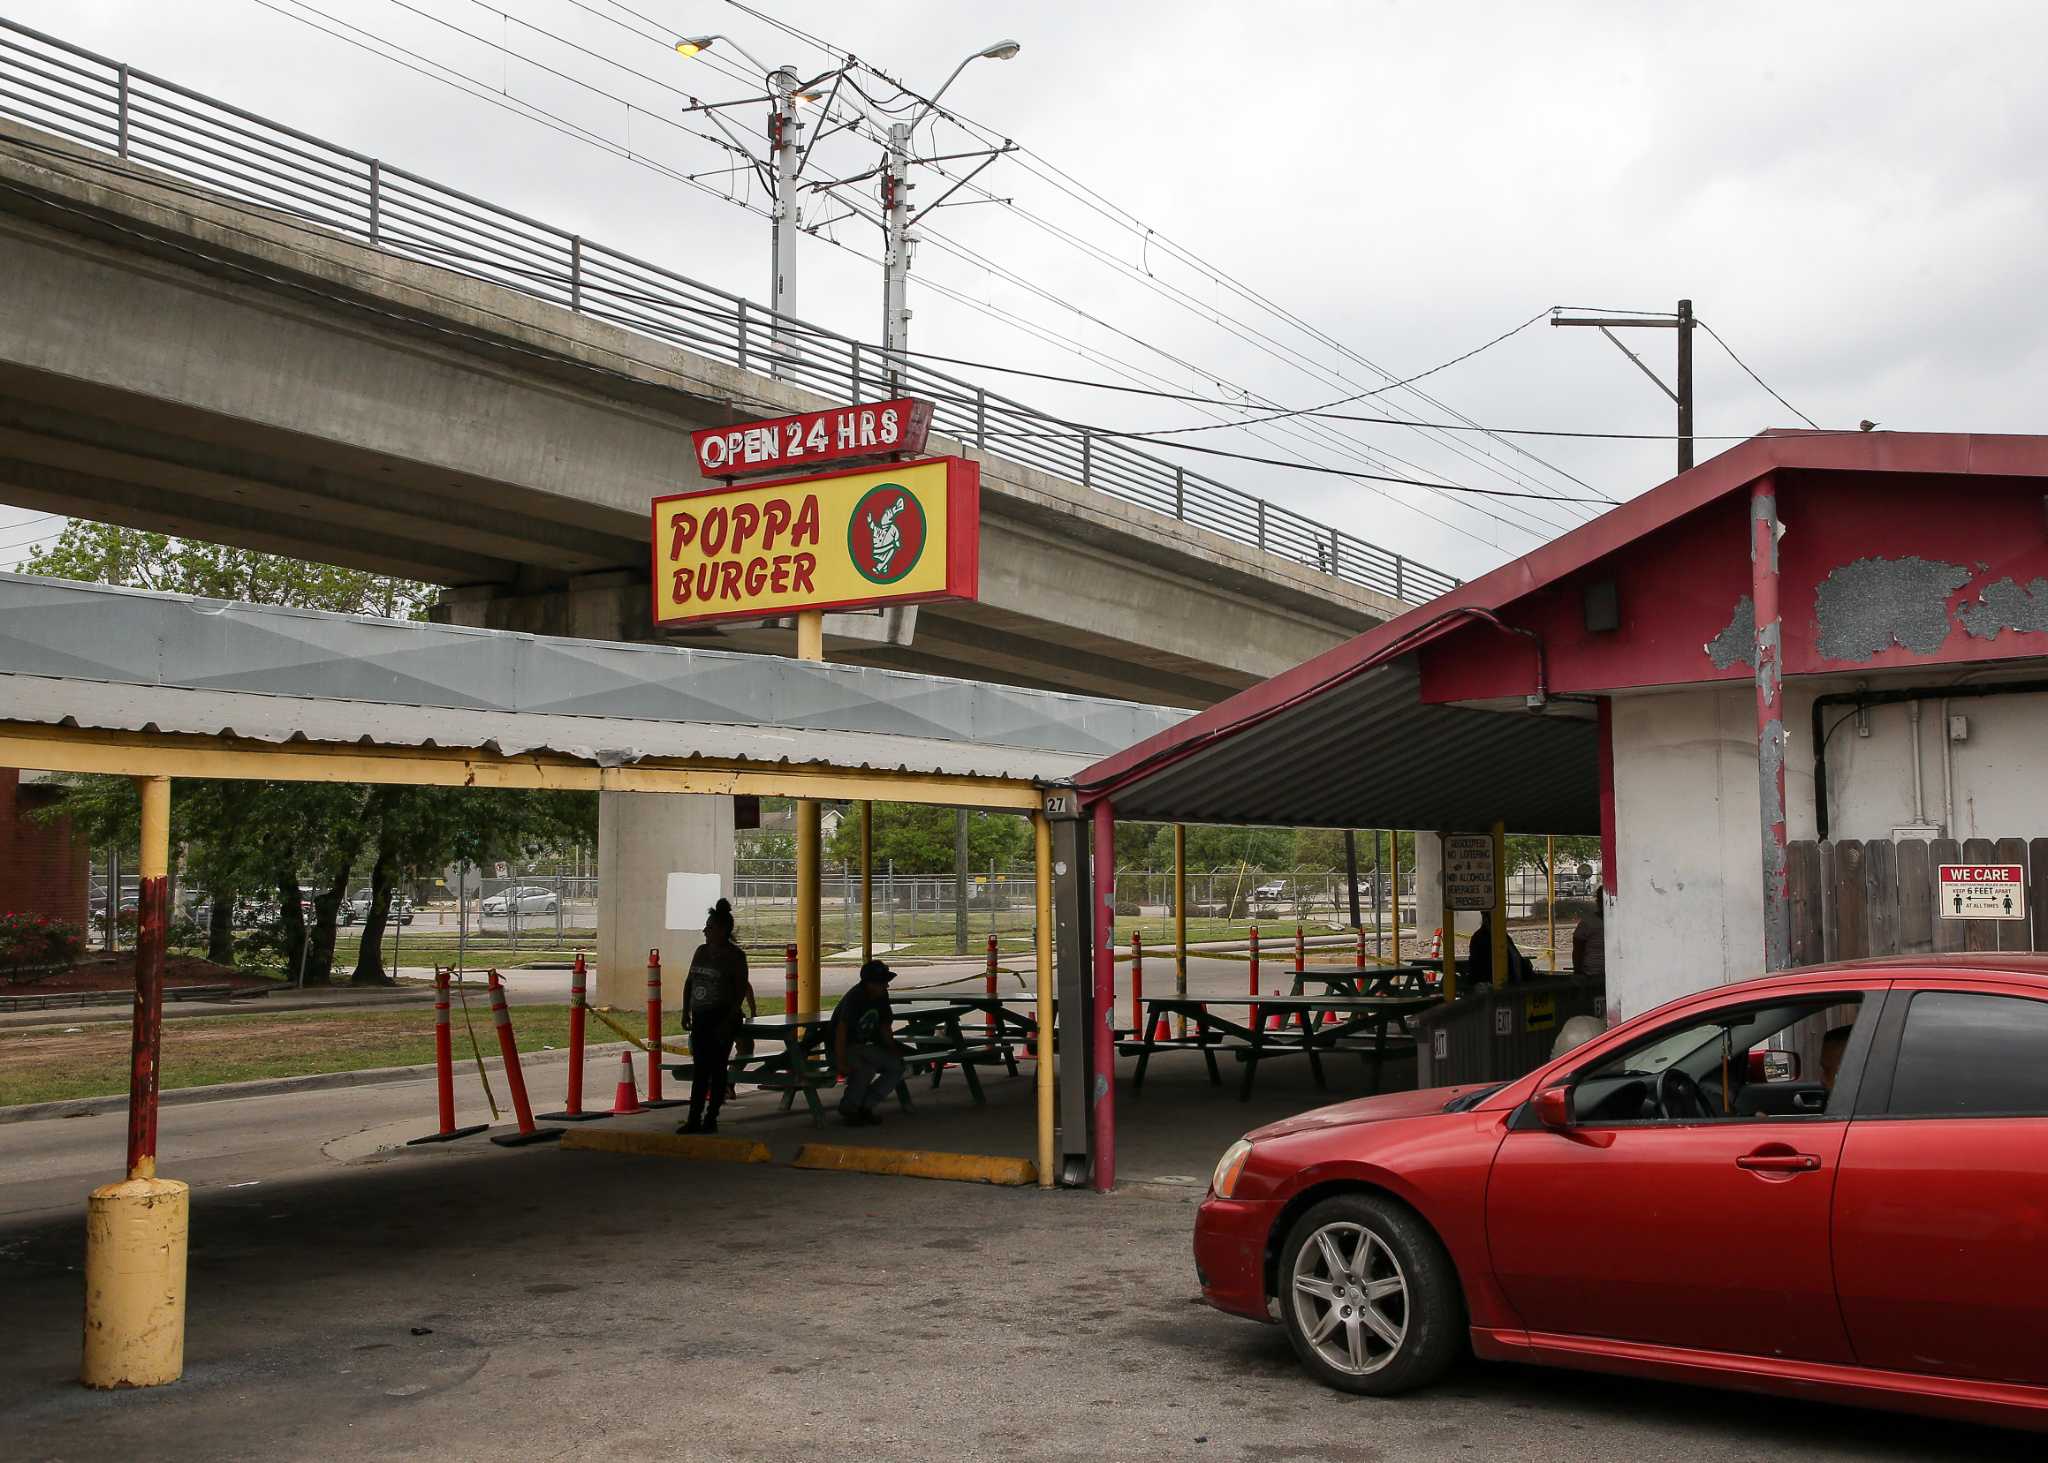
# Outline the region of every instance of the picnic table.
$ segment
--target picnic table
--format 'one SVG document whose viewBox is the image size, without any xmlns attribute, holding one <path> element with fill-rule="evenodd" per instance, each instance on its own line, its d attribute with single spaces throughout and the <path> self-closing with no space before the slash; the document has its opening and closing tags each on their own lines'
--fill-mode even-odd
<svg viewBox="0 0 2048 1463">
<path fill-rule="evenodd" d="M 728 1079 L 782 1092 L 781 1110 L 789 1111 L 801 1093 L 815 1123 L 822 1123 L 824 1114 L 818 1091 L 836 1086 L 839 1077 L 829 1048 L 833 1015 L 828 1011 L 743 1016 L 734 1029 L 743 1041 L 780 1043 L 780 1050 L 733 1056 Z M 987 1101 L 974 1066 L 997 1049 L 987 1039 L 969 1036 L 961 1023 L 978 1009 L 966 998 L 944 997 L 893 1002 L 892 1034 L 905 1049 L 905 1074 L 895 1090 L 904 1110 L 913 1108 L 907 1079 L 930 1071 L 935 1087 L 947 1064 L 957 1064 L 976 1104 Z M 672 1063 L 667 1070 L 680 1079 L 693 1075 L 690 1063 Z"/>
<path fill-rule="evenodd" d="M 1441 1003 L 1439 995 L 1282 995 L 1192 998 L 1177 996 L 1149 997 L 1141 1038 L 1124 1045 L 1140 1057 L 1133 1078 L 1133 1094 L 1140 1093 L 1151 1056 L 1157 1050 L 1194 1049 L 1202 1052 L 1212 1085 L 1222 1085 L 1215 1053 L 1226 1050 L 1243 1064 L 1239 1100 L 1249 1099 L 1259 1062 L 1286 1055 L 1306 1054 L 1318 1089 L 1328 1090 L 1321 1060 L 1323 1053 L 1357 1049 L 1371 1070 L 1373 1090 L 1378 1091 L 1391 1026 L 1406 1040 L 1405 1019 Z M 1189 1037 L 1159 1039 L 1157 1033 L 1162 1016 L 1181 1016 L 1194 1031 Z M 1245 1020 L 1233 1020 L 1218 1013 L 1216 1007 L 1249 1007 Z M 1267 1030 L 1265 1018 L 1279 1012 L 1289 1021 L 1280 1031 Z M 1336 1019 L 1321 1021 L 1325 1012 Z"/>
<path fill-rule="evenodd" d="M 1332 994 L 1371 996 L 1411 995 L 1432 992 L 1440 988 L 1441 972 L 1439 967 L 1418 965 L 1400 965 L 1342 969 L 1337 967 L 1294 972 L 1290 994 L 1296 996 L 1307 994 L 1303 987 L 1310 982 L 1320 983 Z"/>
</svg>

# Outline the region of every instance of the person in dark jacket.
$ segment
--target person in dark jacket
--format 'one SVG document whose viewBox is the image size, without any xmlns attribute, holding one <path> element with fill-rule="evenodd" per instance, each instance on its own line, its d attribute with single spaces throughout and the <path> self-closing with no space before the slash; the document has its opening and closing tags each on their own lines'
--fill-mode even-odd
<svg viewBox="0 0 2048 1463">
<path fill-rule="evenodd" d="M 831 1036 L 835 1068 L 846 1083 L 838 1109 L 848 1126 L 878 1125 L 881 1120 L 876 1109 L 904 1077 L 903 1049 L 891 1032 L 893 1012 L 888 997 L 888 984 L 896 974 L 882 961 L 871 959 L 861 967 L 859 983 L 842 998 L 834 1013 Z"/>
<path fill-rule="evenodd" d="M 1510 934 L 1505 942 L 1507 971 L 1497 979 L 1492 970 L 1492 911 L 1485 911 L 1469 943 L 1467 966 L 1462 977 L 1463 981 L 1475 986 L 1481 984 L 1499 985 L 1533 979 L 1536 973 L 1533 963 L 1514 943 Z"/>
<path fill-rule="evenodd" d="M 709 910 L 703 932 L 704 941 L 693 954 L 682 997 L 682 1024 L 690 1039 L 693 1066 L 689 1116 L 677 1131 L 687 1133 L 716 1133 L 718 1113 L 729 1090 L 728 1069 L 742 1011 L 758 1013 L 744 952 L 733 939 L 735 921 L 730 902 L 722 898 Z"/>
</svg>

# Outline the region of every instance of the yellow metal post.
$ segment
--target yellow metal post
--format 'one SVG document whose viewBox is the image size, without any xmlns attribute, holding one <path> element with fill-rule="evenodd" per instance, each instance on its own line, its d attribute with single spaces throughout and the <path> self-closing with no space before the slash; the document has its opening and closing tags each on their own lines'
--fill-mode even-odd
<svg viewBox="0 0 2048 1463">
<path fill-rule="evenodd" d="M 816 800 L 804 799 L 796 803 L 797 880 L 796 899 L 796 942 L 798 949 L 798 1000 L 803 1012 L 817 1012 L 821 1004 L 820 960 L 821 842 L 821 806 Z M 796 616 L 798 660 L 823 661 L 822 611 L 806 610 Z"/>
<path fill-rule="evenodd" d="M 84 1275 L 86 1291 L 81 1381 L 96 1388 L 157 1386 L 182 1376 L 189 1213 L 188 1185 L 156 1175 L 156 1091 L 161 1012 L 162 951 L 169 863 L 170 781 L 161 775 L 138 778 L 141 799 L 140 874 L 135 1055 L 130 1094 L 128 1179 L 94 1190 L 89 1197 Z M 119 890 L 109 891 L 108 910 L 117 910 Z"/>
<path fill-rule="evenodd" d="M 1556 852 L 1554 835 L 1547 835 L 1546 840 L 1546 901 L 1547 929 L 1546 940 L 1549 953 L 1549 971 L 1554 974 L 1558 968 L 1556 933 L 1555 903 L 1556 893 L 1555 864 Z"/>
<path fill-rule="evenodd" d="M 1390 951 L 1391 963 L 1398 967 L 1402 962 L 1400 886 L 1401 881 L 1398 856 L 1399 850 L 1399 832 L 1390 828 L 1387 832 L 1388 846 L 1388 867 L 1390 871 L 1388 901 L 1390 913 L 1391 940 Z"/>
<path fill-rule="evenodd" d="M 1054 1182 L 1055 1145 L 1054 1134 L 1054 1056 L 1055 1008 L 1053 965 L 1052 866 L 1050 825 L 1042 810 L 1032 815 L 1035 851 L 1036 939 L 1036 1002 L 1037 1046 L 1036 1050 L 1037 1152 L 1040 1187 L 1051 1188 Z"/>
<path fill-rule="evenodd" d="M 1456 912 L 1450 908 L 1448 898 L 1439 899 L 1440 925 L 1439 929 L 1442 993 L 1446 1001 L 1455 1000 L 1457 992 L 1456 949 L 1457 937 Z M 1443 877 L 1446 835 L 1440 832 L 1435 835 L 1439 841 L 1439 888 L 1446 882 Z M 1420 925 L 1418 920 L 1418 942 L 1420 935 Z"/>
<path fill-rule="evenodd" d="M 1504 823 L 1496 819 L 1491 828 L 1493 860 L 1493 876 L 1491 935 L 1491 955 L 1494 984 L 1498 987 L 1507 984 L 1510 976 L 1507 964 L 1508 933 L 1507 929 L 1505 840 Z"/>
<path fill-rule="evenodd" d="M 873 958 L 873 802 L 867 799 L 859 804 L 860 883 L 861 897 L 861 939 L 864 962 Z"/>
<path fill-rule="evenodd" d="M 1176 994 L 1184 998 L 1187 994 L 1188 956 L 1185 827 L 1176 823 L 1173 827 L 1173 847 L 1174 869 L 1173 899 L 1175 918 L 1176 971 Z M 1185 1035 L 1186 1017 L 1180 1017 L 1181 1034 Z"/>
</svg>

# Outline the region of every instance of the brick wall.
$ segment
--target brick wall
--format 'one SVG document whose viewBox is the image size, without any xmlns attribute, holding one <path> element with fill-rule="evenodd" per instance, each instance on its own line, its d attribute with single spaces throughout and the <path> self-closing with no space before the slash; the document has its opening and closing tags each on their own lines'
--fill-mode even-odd
<svg viewBox="0 0 2048 1463">
<path fill-rule="evenodd" d="M 62 797 L 61 789 L 51 784 L 21 784 L 18 769 L 0 767 L 0 912 L 28 912 L 84 925 L 88 914 L 88 849 L 74 838 L 67 818 L 45 823 L 28 816 Z"/>
</svg>

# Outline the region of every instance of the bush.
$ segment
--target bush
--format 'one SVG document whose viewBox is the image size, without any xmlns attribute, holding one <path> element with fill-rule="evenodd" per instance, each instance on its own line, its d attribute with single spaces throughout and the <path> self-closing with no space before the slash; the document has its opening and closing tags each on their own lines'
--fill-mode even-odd
<svg viewBox="0 0 2048 1463">
<path fill-rule="evenodd" d="M 79 926 L 42 915 L 9 912 L 0 915 L 0 979 L 11 978 L 16 973 L 26 974 L 54 967 L 67 968 L 76 962 L 84 947 L 84 932 Z"/>
<path fill-rule="evenodd" d="M 1593 912 L 1593 900 L 1581 898 L 1560 898 L 1555 901 L 1555 916 L 1560 921 L 1574 920 L 1590 917 Z M 1539 898 L 1532 901 L 1530 907 L 1530 917 L 1538 920 L 1546 918 L 1545 901 Z"/>
</svg>

